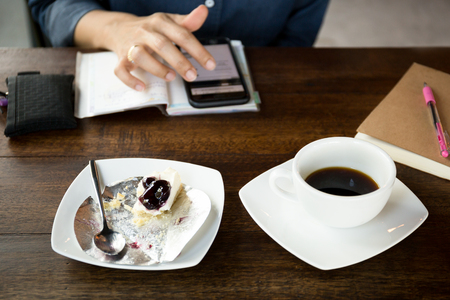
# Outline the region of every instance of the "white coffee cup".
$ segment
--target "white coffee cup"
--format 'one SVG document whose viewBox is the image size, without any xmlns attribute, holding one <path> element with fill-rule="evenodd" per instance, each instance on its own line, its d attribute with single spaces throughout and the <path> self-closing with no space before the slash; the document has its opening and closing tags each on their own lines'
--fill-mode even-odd
<svg viewBox="0 0 450 300">
<path fill-rule="evenodd" d="M 269 182 L 271 188 L 276 194 L 288 200 L 301 203 L 303 208 L 319 222 L 332 227 L 347 228 L 359 226 L 371 220 L 381 212 L 390 197 L 396 177 L 396 167 L 390 156 L 382 149 L 368 142 L 348 137 L 330 137 L 312 142 L 301 149 L 294 158 L 291 170 L 281 168 L 275 169 L 271 172 Z M 378 184 L 378 189 L 369 193 L 356 196 L 341 196 L 325 193 L 309 185 L 305 180 L 312 172 L 329 167 L 342 167 L 357 170 L 364 173 L 373 179 Z M 289 179 L 293 188 L 289 191 L 282 188 L 279 181 L 280 178 Z"/>
</svg>

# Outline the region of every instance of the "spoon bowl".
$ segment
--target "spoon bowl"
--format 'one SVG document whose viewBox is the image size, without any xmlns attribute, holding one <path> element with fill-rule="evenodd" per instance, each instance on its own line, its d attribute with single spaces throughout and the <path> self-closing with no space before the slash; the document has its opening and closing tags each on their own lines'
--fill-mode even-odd
<svg viewBox="0 0 450 300">
<path fill-rule="evenodd" d="M 107 223 L 103 202 L 103 198 L 100 189 L 99 178 L 98 173 L 97 166 L 94 160 L 90 160 L 89 163 L 93 182 L 96 192 L 97 200 L 100 208 L 102 221 L 103 225 L 101 232 L 94 236 L 93 240 L 96 247 L 100 250 L 109 255 L 117 255 L 124 249 L 125 245 L 125 238 L 119 233 L 110 229 Z"/>
</svg>

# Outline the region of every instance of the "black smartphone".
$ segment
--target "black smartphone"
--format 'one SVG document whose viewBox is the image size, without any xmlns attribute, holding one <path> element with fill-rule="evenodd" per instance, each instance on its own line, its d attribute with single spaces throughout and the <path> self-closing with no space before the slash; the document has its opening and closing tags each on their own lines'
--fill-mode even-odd
<svg viewBox="0 0 450 300">
<path fill-rule="evenodd" d="M 197 70 L 198 77 L 192 82 L 184 81 L 189 102 L 193 107 L 202 108 L 242 104 L 246 103 L 250 100 L 248 89 L 245 82 L 234 54 L 232 48 L 229 38 L 210 38 L 199 40 L 216 60 L 216 66 L 215 70 L 211 71 L 205 69 L 183 49 L 180 49 L 183 53 Z"/>
</svg>

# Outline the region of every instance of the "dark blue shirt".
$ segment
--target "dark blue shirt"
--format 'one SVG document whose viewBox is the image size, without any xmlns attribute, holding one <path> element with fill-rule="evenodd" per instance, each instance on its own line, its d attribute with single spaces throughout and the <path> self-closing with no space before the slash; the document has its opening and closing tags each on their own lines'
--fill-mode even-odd
<svg viewBox="0 0 450 300">
<path fill-rule="evenodd" d="M 200 29 L 193 34 L 198 38 L 222 36 L 237 40 L 241 40 L 245 46 L 312 46 L 320 28 L 326 9 L 328 0 L 189 0 L 107 0 L 29 0 L 29 5 L 34 18 L 39 24 L 43 32 L 55 47 L 68 46 L 73 46 L 73 36 L 76 25 L 80 18 L 90 11 L 98 9 L 126 12 L 141 16 L 146 16 L 158 12 L 187 14 L 200 5 L 205 4 L 209 9 L 209 14 L 206 21 Z"/>
</svg>

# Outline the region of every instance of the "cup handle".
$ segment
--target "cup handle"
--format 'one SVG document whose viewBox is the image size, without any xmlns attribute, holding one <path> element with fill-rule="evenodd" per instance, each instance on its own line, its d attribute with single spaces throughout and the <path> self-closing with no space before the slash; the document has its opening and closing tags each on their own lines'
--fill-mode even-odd
<svg viewBox="0 0 450 300">
<path fill-rule="evenodd" d="M 276 181 L 280 178 L 284 178 L 288 180 L 291 184 L 293 190 L 293 186 L 292 171 L 283 168 L 279 168 L 274 170 L 270 173 L 269 181 L 269 185 L 272 190 L 273 191 L 279 196 L 284 198 L 290 201 L 297 202 L 298 202 L 298 200 L 295 193 L 293 192 L 286 191 L 285 189 L 280 188 Z"/>
</svg>

